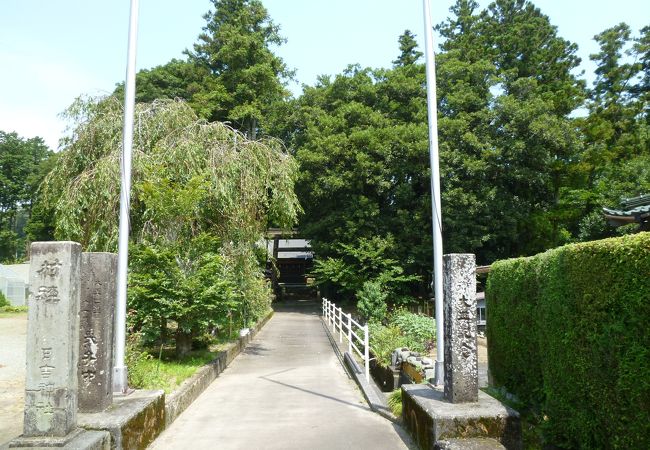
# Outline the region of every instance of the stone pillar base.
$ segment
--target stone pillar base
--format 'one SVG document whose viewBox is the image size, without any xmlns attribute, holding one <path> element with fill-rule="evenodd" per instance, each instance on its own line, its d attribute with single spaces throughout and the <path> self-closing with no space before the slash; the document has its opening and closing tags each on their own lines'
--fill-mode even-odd
<svg viewBox="0 0 650 450">
<path fill-rule="evenodd" d="M 68 450 L 110 450 L 110 434 L 105 431 L 88 431 L 78 428 L 67 435 L 63 437 L 50 437 L 46 436 L 38 437 L 27 437 L 21 436 L 10 441 L 7 448 L 24 449 L 47 448 L 52 448 Z"/>
<path fill-rule="evenodd" d="M 492 438 L 499 442 L 508 450 L 522 450 L 521 424 L 519 414 L 480 390 L 477 402 L 453 404 L 445 400 L 443 392 L 428 385 L 402 385 L 403 420 L 422 448 L 431 449 L 439 441 L 453 439 Z"/>
</svg>

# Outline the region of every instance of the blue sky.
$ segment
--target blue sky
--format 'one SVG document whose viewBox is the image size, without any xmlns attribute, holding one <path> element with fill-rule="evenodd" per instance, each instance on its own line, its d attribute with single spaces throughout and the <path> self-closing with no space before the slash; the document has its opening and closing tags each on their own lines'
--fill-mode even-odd
<svg viewBox="0 0 650 450">
<path fill-rule="evenodd" d="M 24 137 L 41 136 L 55 149 L 66 124 L 57 116 L 79 95 L 109 93 L 125 76 L 129 0 L 1 0 L 0 6 L 0 130 L 17 132 Z M 293 0 L 262 0 L 273 20 L 280 25 L 288 43 L 275 50 L 296 73 L 299 83 L 313 84 L 319 74 L 337 74 L 350 62 L 373 67 L 387 67 L 397 55 L 397 37 L 406 29 L 412 30 L 423 44 L 422 0 L 332 0 L 316 2 Z M 210 0 L 140 0 L 140 24 L 138 46 L 138 69 L 149 68 L 182 56 L 183 50 L 192 46 L 204 23 L 202 16 L 211 6 Z M 536 0 L 535 4 L 550 18 L 562 37 L 578 44 L 584 70 L 588 73 L 594 70 L 587 57 L 598 49 L 592 40 L 593 35 L 622 21 L 627 22 L 635 32 L 643 26 L 650 24 L 650 3 L 646 0 Z M 433 24 L 445 19 L 453 0 L 431 0 Z M 291 89 L 298 93 L 301 88 L 297 85 Z M 490 1 L 478 0 L 483 7 Z"/>
</svg>

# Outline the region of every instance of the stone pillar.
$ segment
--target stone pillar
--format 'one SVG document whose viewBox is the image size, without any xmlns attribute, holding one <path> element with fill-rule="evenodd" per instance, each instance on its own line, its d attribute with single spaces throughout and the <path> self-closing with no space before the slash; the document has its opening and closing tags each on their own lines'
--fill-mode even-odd
<svg viewBox="0 0 650 450">
<path fill-rule="evenodd" d="M 81 280 L 79 362 L 78 368 L 79 400 L 79 411 L 89 413 L 103 411 L 112 404 L 113 396 L 112 382 L 113 370 L 113 345 L 114 315 L 116 292 L 117 255 L 112 253 L 89 253 L 83 252 L 81 258 Z"/>
<path fill-rule="evenodd" d="M 77 372 L 79 332 L 79 298 L 81 246 L 74 242 L 36 242 L 31 245 L 30 288 L 27 337 L 24 427 L 23 437 L 64 437 L 76 428 L 77 418 Z"/>
<path fill-rule="evenodd" d="M 444 396 L 447 401 L 454 403 L 478 402 L 478 368 L 477 345 L 475 255 L 471 254 L 450 254 L 443 257 L 444 274 L 443 279 L 444 301 L 444 344 L 445 348 L 444 361 Z"/>
</svg>

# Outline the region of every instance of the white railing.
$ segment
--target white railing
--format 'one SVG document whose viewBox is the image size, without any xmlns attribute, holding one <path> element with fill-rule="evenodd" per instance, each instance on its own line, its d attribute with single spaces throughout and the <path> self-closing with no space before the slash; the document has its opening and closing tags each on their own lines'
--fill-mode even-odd
<svg viewBox="0 0 650 450">
<path fill-rule="evenodd" d="M 370 359 L 369 354 L 369 332 L 367 324 L 362 325 L 352 319 L 351 314 L 345 313 L 332 302 L 323 297 L 322 308 L 323 317 L 327 324 L 332 327 L 332 333 L 335 334 L 338 329 L 339 337 L 339 343 L 343 343 L 344 336 L 348 342 L 348 353 L 353 356 L 353 350 L 364 361 L 366 381 L 370 382 L 369 367 L 369 363 Z M 363 332 L 363 337 L 359 336 L 355 331 L 354 328 Z M 363 352 L 355 344 L 356 340 L 363 349 Z"/>
</svg>

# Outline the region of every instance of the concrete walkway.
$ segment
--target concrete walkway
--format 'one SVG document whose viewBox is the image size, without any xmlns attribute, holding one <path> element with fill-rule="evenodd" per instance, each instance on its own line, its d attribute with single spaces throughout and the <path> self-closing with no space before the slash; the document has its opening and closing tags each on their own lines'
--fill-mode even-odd
<svg viewBox="0 0 650 450">
<path fill-rule="evenodd" d="M 319 305 L 300 302 L 290 310 L 279 310 L 248 347 L 168 429 L 152 444 L 151 449 L 283 449 L 329 449 L 403 449 L 414 448 L 410 439 L 403 429 L 369 410 L 359 391 L 343 369 L 331 346 L 318 314 Z"/>
</svg>

